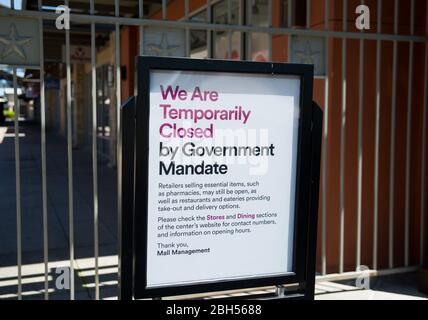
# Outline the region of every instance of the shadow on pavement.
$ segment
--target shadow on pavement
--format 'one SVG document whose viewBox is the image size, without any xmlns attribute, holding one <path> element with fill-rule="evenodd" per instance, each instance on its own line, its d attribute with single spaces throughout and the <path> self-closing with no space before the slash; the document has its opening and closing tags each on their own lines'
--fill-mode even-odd
<svg viewBox="0 0 428 320">
<path fill-rule="evenodd" d="M 41 161 L 41 144 L 40 125 L 22 122 L 20 126 L 20 136 L 21 206 L 23 299 L 30 298 L 43 299 L 44 278 L 42 180 Z M 54 284 L 56 277 L 55 266 L 68 266 L 70 257 L 67 143 L 65 138 L 57 134 L 46 132 L 47 168 L 46 173 L 47 185 L 48 242 L 51 299 L 69 299 L 69 290 L 57 290 Z M 73 150 L 73 208 L 74 250 L 76 261 L 75 287 L 76 299 L 89 299 L 94 297 L 94 258 L 94 223 L 91 145 Z M 16 299 L 17 287 L 17 232 L 14 129 L 12 123 L 2 123 L 0 127 L 0 207 L 0 293 L 0 299 Z M 117 197 L 116 170 L 109 167 L 107 161 L 98 156 L 99 252 L 100 257 L 104 257 L 104 269 L 100 269 L 101 294 L 105 296 L 116 296 L 117 286 Z"/>
</svg>

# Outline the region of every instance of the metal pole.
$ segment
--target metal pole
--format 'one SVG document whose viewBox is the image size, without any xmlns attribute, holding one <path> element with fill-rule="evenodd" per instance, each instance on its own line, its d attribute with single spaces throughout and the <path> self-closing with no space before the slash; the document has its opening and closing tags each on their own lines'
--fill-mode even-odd
<svg viewBox="0 0 428 320">
<path fill-rule="evenodd" d="M 306 0 L 306 28 L 309 29 L 311 28 L 311 6 L 312 0 Z"/>
<path fill-rule="evenodd" d="M 247 51 L 247 59 L 248 61 L 252 61 L 253 60 L 252 55 L 252 39 L 253 33 L 251 32 L 247 32 L 247 45 L 246 43 Z M 247 6 L 246 11 L 247 18 L 246 21 L 247 25 L 252 25 L 252 13 L 251 8 L 248 8 Z"/>
<path fill-rule="evenodd" d="M 390 154 L 390 177 L 389 200 L 389 268 L 393 268 L 394 264 L 394 218 L 394 205 L 395 169 L 395 142 L 396 108 L 396 98 L 397 76 L 398 45 L 397 41 L 393 41 L 393 70 L 392 93 L 391 123 L 390 142 L 391 147 Z M 394 34 L 398 34 L 398 20 L 399 0 L 394 0 Z"/>
<path fill-rule="evenodd" d="M 229 29 L 227 32 L 228 42 L 228 55 L 230 61 L 232 58 L 232 33 Z M 231 0 L 227 0 L 227 9 L 228 7 L 227 16 L 227 21 L 228 25 L 232 24 L 232 12 Z"/>
<path fill-rule="evenodd" d="M 356 263 L 356 269 L 359 269 L 361 262 L 361 222 L 363 194 L 363 132 L 364 110 L 364 39 L 360 39 L 360 50 L 359 73 L 358 98 L 358 196 L 357 210 L 356 243 L 356 255 L 355 259 Z M 364 4 L 364 0 L 362 0 L 360 4 Z"/>
<path fill-rule="evenodd" d="M 406 267 L 409 266 L 409 258 L 410 234 L 409 236 L 410 228 L 410 184 L 411 174 L 410 170 L 411 160 L 411 139 L 412 111 L 412 102 L 413 94 L 412 96 L 413 84 L 413 64 L 414 44 L 412 40 L 409 43 L 410 48 L 409 49 L 408 89 L 407 102 L 407 111 L 406 154 L 406 169 L 405 192 L 405 217 L 404 232 L 405 236 L 404 251 L 404 263 Z M 410 20 L 411 36 L 414 32 L 415 0 L 411 0 L 411 15 Z"/>
<path fill-rule="evenodd" d="M 92 106 L 92 166 L 93 200 L 94 230 L 94 265 L 95 271 L 95 299 L 99 300 L 100 297 L 99 292 L 99 223 L 98 200 L 98 180 L 97 176 L 98 172 L 97 159 L 97 101 L 96 78 L 96 51 L 95 28 L 95 23 L 91 23 L 91 84 Z M 90 0 L 91 14 L 94 15 L 94 0 Z"/>
<path fill-rule="evenodd" d="M 212 58 L 213 57 L 212 46 L 212 30 L 207 29 L 207 56 L 208 58 Z M 207 15 L 206 20 L 207 18 L 207 23 L 211 23 L 212 10 L 211 1 L 212 0 L 207 0 Z"/>
<path fill-rule="evenodd" d="M 326 54 L 325 58 L 326 72 L 325 82 L 324 99 L 324 116 L 322 152 L 322 275 L 325 275 L 327 272 L 327 263 L 326 246 L 327 238 L 326 240 L 327 232 L 327 170 L 328 152 L 327 148 L 328 144 L 328 128 L 329 106 L 329 57 L 329 38 L 327 37 L 325 38 Z M 327 30 L 329 29 L 329 9 L 330 7 L 329 0 L 325 0 L 325 6 L 324 29 Z"/>
<path fill-rule="evenodd" d="M 272 36 L 271 34 L 267 34 L 268 38 L 268 61 L 272 61 Z M 272 27 L 273 22 L 272 21 L 273 17 L 271 16 L 273 15 L 272 10 L 272 1 L 268 1 L 268 19 L 269 27 Z"/>
<path fill-rule="evenodd" d="M 75 296 L 74 269 L 74 229 L 73 214 L 74 210 L 73 205 L 73 175 L 72 142 L 72 122 L 71 89 L 71 75 L 70 52 L 70 32 L 67 28 L 65 31 L 66 35 L 66 82 L 67 86 L 66 91 L 67 120 L 67 150 L 68 172 L 68 200 L 69 222 L 69 240 L 70 262 L 70 300 L 74 300 Z M 66 0 L 64 5 L 68 6 L 68 0 Z"/>
<path fill-rule="evenodd" d="M 359 66 L 359 98 L 358 121 L 358 181 L 357 204 L 357 214 L 356 237 L 356 269 L 361 265 L 361 229 L 362 207 L 362 193 L 363 183 L 362 179 L 363 173 L 363 132 L 364 110 L 364 48 L 365 46 L 364 39 L 360 39 Z M 364 5 L 364 0 L 360 2 Z"/>
<path fill-rule="evenodd" d="M 187 28 L 185 30 L 185 40 L 186 44 L 185 49 L 185 55 L 186 57 L 190 57 L 191 50 L 190 37 L 190 30 L 191 29 Z M 188 21 L 189 21 L 189 0 L 185 0 L 185 20 Z"/>
<path fill-rule="evenodd" d="M 115 52 L 116 86 L 116 124 L 117 128 L 116 137 L 117 146 L 116 150 L 117 166 L 117 200 L 118 221 L 121 221 L 122 213 L 122 166 L 121 143 L 121 115 L 120 111 L 121 103 L 121 85 L 120 54 L 120 24 L 116 22 L 115 29 Z M 115 15 L 119 17 L 119 0 L 115 0 Z M 118 239 L 121 239 L 121 227 L 118 223 Z M 120 245 L 118 245 L 118 250 L 120 254 Z M 118 281 L 120 285 L 120 277 L 118 277 Z M 119 272 L 120 275 L 120 269 Z"/>
<path fill-rule="evenodd" d="M 238 5 L 238 25 L 242 26 L 244 23 L 245 13 L 244 8 L 245 10 L 245 1 L 243 0 L 239 0 Z M 239 60 L 245 60 L 245 57 L 246 51 L 244 47 L 245 41 L 243 40 L 245 37 L 245 33 L 241 33 L 240 31 L 239 36 Z"/>
<path fill-rule="evenodd" d="M 144 27 L 140 25 L 139 29 L 140 45 L 139 54 L 142 55 L 144 54 Z M 139 0 L 139 18 L 142 19 L 143 19 L 144 15 L 144 4 L 143 0 Z"/>
<path fill-rule="evenodd" d="M 288 8 L 287 9 L 287 24 L 289 29 L 291 29 L 292 25 L 292 1 L 290 0 L 287 3 Z M 287 43 L 287 58 L 288 62 L 291 62 L 291 49 L 292 35 L 293 34 L 289 33 L 287 35 L 288 40 Z"/>
<path fill-rule="evenodd" d="M 345 37 L 342 41 L 342 112 L 341 125 L 340 148 L 340 222 L 339 229 L 340 227 L 339 258 L 339 273 L 342 273 L 344 270 L 344 257 L 345 219 L 344 196 L 344 187 L 345 165 L 345 157 L 346 135 L 346 120 L 347 90 L 346 67 L 346 53 L 347 43 Z M 343 31 L 346 32 L 347 30 L 347 17 L 348 1 L 344 0 L 343 7 Z"/>
<path fill-rule="evenodd" d="M 375 135 L 375 152 L 374 175 L 374 210 L 373 233 L 373 268 L 375 271 L 378 267 L 377 259 L 378 233 L 379 191 L 379 160 L 380 138 L 380 112 L 381 104 L 380 106 L 381 99 L 380 95 L 381 87 L 381 41 L 377 39 L 376 46 L 376 115 L 375 122 L 376 120 Z M 381 34 L 382 24 L 382 0 L 378 0 L 377 13 L 377 32 Z"/>
<path fill-rule="evenodd" d="M 131 26 L 144 26 L 168 28 L 178 28 L 182 29 L 187 27 L 193 30 L 197 30 L 206 29 L 216 31 L 250 32 L 257 33 L 267 33 L 277 35 L 286 35 L 290 34 L 303 36 L 322 37 L 356 39 L 394 41 L 411 41 L 423 43 L 428 41 L 428 35 L 419 36 L 399 35 L 386 33 L 380 34 L 367 32 L 363 33 L 359 32 L 346 32 L 330 30 L 326 31 L 322 29 L 313 29 L 309 30 L 302 28 L 265 27 L 242 25 L 237 24 L 233 25 L 212 23 L 196 22 L 187 22 L 183 20 L 141 19 L 137 17 L 133 18 L 126 17 L 104 16 L 93 16 L 81 14 L 71 14 L 71 19 L 76 23 L 90 24 L 92 22 L 103 24 L 115 25 L 115 24 Z M 23 10 L 13 11 L 7 8 L 0 7 L 0 16 L 8 16 L 12 14 L 17 17 L 41 18 L 48 20 L 55 20 L 58 16 L 56 13 L 44 11 L 40 12 L 32 10 Z M 31 65 L 30 68 L 39 69 L 38 65 Z M 19 67 L 25 67 L 20 65 Z"/>
<path fill-rule="evenodd" d="M 165 20 L 167 19 L 167 0 L 162 0 L 162 19 Z"/>
<path fill-rule="evenodd" d="M 18 300 L 22 300 L 22 246 L 21 239 L 22 241 L 21 224 L 21 189 L 20 166 L 20 154 L 19 131 L 19 123 L 20 107 L 17 90 L 18 83 L 17 82 L 17 68 L 13 66 L 13 76 L 14 98 L 14 125 L 15 159 L 16 199 L 16 220 L 17 242 L 17 256 L 18 278 Z"/>
<path fill-rule="evenodd" d="M 41 159 L 42 181 L 42 190 L 43 224 L 43 245 L 44 267 L 44 296 L 45 300 L 49 300 L 49 281 L 48 277 L 49 273 L 48 258 L 48 224 L 47 201 L 46 160 L 46 117 L 45 94 L 44 71 L 44 58 L 43 35 L 43 18 L 39 18 L 39 37 L 40 59 L 40 96 L 41 130 Z M 38 0 L 38 9 L 40 12 L 42 5 L 41 0 Z"/>
<path fill-rule="evenodd" d="M 424 243 L 425 233 L 425 208 L 426 204 L 425 199 L 425 193 L 426 171 L 426 136 L 427 120 L 428 98 L 428 93 L 427 95 L 428 87 L 428 41 L 425 44 L 425 59 L 424 94 L 423 114 L 422 137 L 422 144 L 421 148 L 422 152 L 421 171 L 421 184 L 420 205 L 421 209 L 420 214 L 420 264 L 424 264 L 425 241 Z M 426 33 L 428 36 L 428 6 L 427 4 L 426 21 Z"/>
</svg>

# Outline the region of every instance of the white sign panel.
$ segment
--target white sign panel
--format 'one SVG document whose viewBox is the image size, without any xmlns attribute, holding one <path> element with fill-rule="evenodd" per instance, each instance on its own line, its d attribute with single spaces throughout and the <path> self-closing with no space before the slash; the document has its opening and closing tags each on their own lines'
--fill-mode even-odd
<svg viewBox="0 0 428 320">
<path fill-rule="evenodd" d="M 295 201 L 295 192 L 300 90 L 300 78 L 295 76 L 222 73 L 187 71 L 152 71 L 150 78 L 150 123 L 147 237 L 147 288 L 155 288 L 186 284 L 192 284 L 287 275 L 293 272 L 293 240 Z"/>
</svg>

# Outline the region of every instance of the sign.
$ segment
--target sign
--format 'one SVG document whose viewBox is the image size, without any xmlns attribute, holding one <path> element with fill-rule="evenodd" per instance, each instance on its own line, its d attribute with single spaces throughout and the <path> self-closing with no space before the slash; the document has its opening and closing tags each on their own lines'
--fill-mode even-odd
<svg viewBox="0 0 428 320">
<path fill-rule="evenodd" d="M 296 76 L 249 75 L 232 73 L 228 74 L 192 71 L 158 71 L 150 72 L 150 142 L 149 167 L 148 226 L 147 261 L 147 287 L 162 287 L 185 283 L 221 281 L 229 279 L 283 275 L 292 272 L 292 245 L 293 231 L 297 148 L 300 90 L 300 79 Z M 215 261 L 229 261 L 219 265 Z M 175 271 L 169 269 L 173 263 Z"/>
<path fill-rule="evenodd" d="M 311 135 L 313 66 L 246 62 L 139 57 L 138 62 L 139 93 L 135 109 L 136 117 L 135 133 L 131 132 L 133 116 L 129 116 L 131 126 L 127 126 L 127 113 L 123 114 L 124 184 L 124 205 L 122 249 L 122 272 L 127 273 L 126 257 L 135 256 L 132 281 L 134 297 L 141 298 L 290 283 L 308 278 L 309 248 L 315 253 L 314 234 L 308 235 L 308 225 L 316 211 L 317 206 L 311 206 L 312 139 Z M 133 134 L 136 140 L 136 159 L 129 153 L 133 148 L 129 138 Z M 135 204 L 131 206 L 129 194 L 135 194 Z M 126 243 L 133 245 L 131 254 Z M 135 173 L 135 186 L 129 186 L 133 182 Z M 134 237 L 129 241 L 130 232 Z M 132 228 L 127 224 L 132 221 Z"/>
<path fill-rule="evenodd" d="M 0 64 L 4 64 L 20 66 L 38 66 L 40 63 L 39 22 L 37 19 L 25 18 L 19 18 L 1 17 L 0 22 Z"/>
<path fill-rule="evenodd" d="M 326 41 L 324 37 L 313 37 L 293 35 L 291 38 L 291 46 L 290 55 L 291 53 L 290 61 L 295 63 L 312 64 L 314 65 L 314 74 L 317 76 L 326 76 L 325 59 L 325 41 Z"/>
</svg>

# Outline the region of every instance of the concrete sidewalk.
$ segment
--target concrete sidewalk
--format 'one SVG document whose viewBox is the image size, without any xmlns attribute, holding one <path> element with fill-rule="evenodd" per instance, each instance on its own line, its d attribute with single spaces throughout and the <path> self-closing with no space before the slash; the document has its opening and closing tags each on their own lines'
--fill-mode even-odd
<svg viewBox="0 0 428 320">
<path fill-rule="evenodd" d="M 22 298 L 43 299 L 43 294 L 36 293 L 43 288 L 43 268 L 35 267 L 33 273 L 28 266 L 37 266 L 43 263 L 43 237 L 40 126 L 22 123 L 20 127 L 20 152 L 22 224 L 22 263 L 28 268 L 26 277 L 38 277 L 37 281 L 27 279 L 28 284 L 23 284 L 23 292 L 33 292 Z M 14 132 L 13 127 L 2 125 L 0 151 L 0 228 L 0 298 L 16 298 L 17 287 L 16 280 L 12 281 L 17 259 L 16 203 L 15 180 Z M 47 197 L 49 249 L 49 260 L 52 264 L 67 265 L 64 261 L 69 259 L 68 181 L 67 176 L 67 141 L 55 133 L 47 133 Z M 93 259 L 86 260 L 94 255 L 92 172 L 92 157 L 90 148 L 73 149 L 74 237 L 75 258 L 85 262 L 85 268 L 93 268 Z M 116 170 L 108 167 L 106 162 L 100 158 L 98 162 L 99 214 L 100 219 L 99 230 L 100 257 L 112 257 L 106 266 L 117 265 L 117 223 Z M 94 297 L 93 282 L 93 273 L 76 273 L 76 299 L 89 299 Z M 102 287 L 101 294 L 105 296 L 116 294 L 117 284 L 111 282 L 117 279 L 117 274 L 104 273 L 100 280 L 107 281 L 110 285 Z M 54 299 L 69 299 L 69 290 L 55 290 L 53 281 L 50 281 L 50 288 Z M 55 280 L 55 271 L 51 270 L 50 274 Z M 6 269 L 11 276 L 7 277 Z"/>
<path fill-rule="evenodd" d="M 356 285 L 356 279 L 336 282 L 317 282 L 315 293 L 316 295 L 315 300 L 428 300 L 428 296 L 417 290 L 417 273 L 405 273 L 403 274 L 389 275 L 387 276 L 371 277 L 368 283 L 366 283 L 366 289 L 360 288 Z"/>
</svg>

